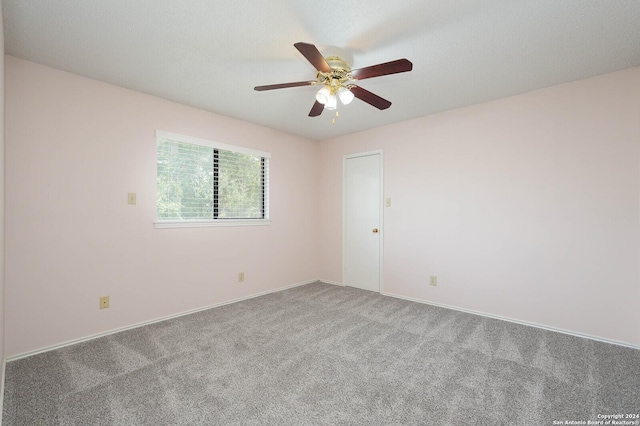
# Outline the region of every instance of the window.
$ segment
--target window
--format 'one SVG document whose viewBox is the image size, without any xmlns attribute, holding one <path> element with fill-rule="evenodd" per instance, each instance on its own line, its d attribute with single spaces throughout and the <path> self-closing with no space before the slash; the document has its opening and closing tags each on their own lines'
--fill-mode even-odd
<svg viewBox="0 0 640 426">
<path fill-rule="evenodd" d="M 268 223 L 268 207 L 269 153 L 199 139 L 157 130 L 156 134 L 157 140 L 157 227 L 206 226 L 231 225 L 255 225 Z"/>
</svg>

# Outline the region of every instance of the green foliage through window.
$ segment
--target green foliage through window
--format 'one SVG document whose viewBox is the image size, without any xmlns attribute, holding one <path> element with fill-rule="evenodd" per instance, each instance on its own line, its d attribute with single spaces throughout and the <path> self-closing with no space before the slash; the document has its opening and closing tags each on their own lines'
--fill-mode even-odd
<svg viewBox="0 0 640 426">
<path fill-rule="evenodd" d="M 166 139 L 157 138 L 157 220 L 162 221 L 193 221 L 219 219 L 267 219 L 268 158 Z"/>
</svg>

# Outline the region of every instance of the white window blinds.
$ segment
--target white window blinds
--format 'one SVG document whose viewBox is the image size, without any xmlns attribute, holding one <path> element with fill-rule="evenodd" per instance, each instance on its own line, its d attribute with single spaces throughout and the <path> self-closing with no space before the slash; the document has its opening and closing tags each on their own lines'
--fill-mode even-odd
<svg viewBox="0 0 640 426">
<path fill-rule="evenodd" d="M 200 222 L 204 221 L 268 219 L 269 153 L 188 137 L 157 130 L 157 222 Z"/>
</svg>

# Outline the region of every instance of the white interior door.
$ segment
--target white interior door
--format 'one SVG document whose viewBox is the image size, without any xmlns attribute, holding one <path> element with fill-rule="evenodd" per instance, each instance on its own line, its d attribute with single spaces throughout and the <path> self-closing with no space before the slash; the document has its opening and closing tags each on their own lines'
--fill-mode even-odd
<svg viewBox="0 0 640 426">
<path fill-rule="evenodd" d="M 381 287 L 381 247 L 382 169 L 382 152 L 374 152 L 345 156 L 344 164 L 344 285 L 380 292 Z"/>
</svg>

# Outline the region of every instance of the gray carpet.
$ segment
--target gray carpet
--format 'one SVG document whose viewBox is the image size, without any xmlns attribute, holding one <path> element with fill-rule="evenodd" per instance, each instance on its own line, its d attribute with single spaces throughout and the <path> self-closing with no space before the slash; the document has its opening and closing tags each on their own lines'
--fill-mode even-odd
<svg viewBox="0 0 640 426">
<path fill-rule="evenodd" d="M 229 424 L 326 425 L 552 425 L 554 421 L 597 420 L 599 415 L 640 412 L 640 351 L 548 331 L 383 296 L 366 291 L 315 283 L 131 330 L 7 363 L 3 425 L 225 425 Z"/>
</svg>

